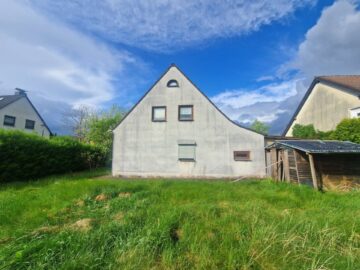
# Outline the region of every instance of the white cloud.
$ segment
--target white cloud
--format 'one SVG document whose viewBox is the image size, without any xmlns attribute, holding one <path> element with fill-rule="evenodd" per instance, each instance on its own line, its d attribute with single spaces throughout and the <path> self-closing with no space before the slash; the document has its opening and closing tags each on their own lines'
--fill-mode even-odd
<svg viewBox="0 0 360 270">
<path fill-rule="evenodd" d="M 287 109 L 280 107 L 280 104 L 291 97 L 296 96 L 298 92 L 297 88 L 300 80 L 293 80 L 291 81 L 277 83 L 273 83 L 265 85 L 257 89 L 251 90 L 247 89 L 235 90 L 227 90 L 213 97 L 212 100 L 216 105 L 232 119 L 244 123 L 249 123 L 257 119 L 264 122 L 273 122 L 278 116 L 278 115 L 287 111 Z"/>
<path fill-rule="evenodd" d="M 296 9 L 313 4 L 317 0 L 275 0 L 271 1 L 261 0 L 230 0 L 226 1 L 220 0 L 157 0 L 147 1 L 125 0 L 108 0 L 104 1 L 90 0 L 65 0 L 59 1 L 37 0 L 22 0 L 30 3 L 45 11 L 84 29 L 110 40 L 133 46 L 159 51 L 177 49 L 215 38 L 241 35 L 257 30 L 262 26 L 281 19 L 293 13 Z"/>
<path fill-rule="evenodd" d="M 360 36 L 359 32 L 360 28 L 360 12 L 355 1 L 348 1 L 342 0 L 336 2 L 331 6 L 323 10 L 321 16 L 317 22 L 306 34 L 305 39 L 300 45 L 296 55 L 295 59 L 285 65 L 283 69 L 287 70 L 292 69 L 298 70 L 302 74 L 312 77 L 318 75 L 349 74 L 360 74 Z"/>
<path fill-rule="evenodd" d="M 214 99 L 225 112 L 228 112 L 232 119 L 245 123 L 249 123 L 256 119 L 264 122 L 268 122 L 274 125 L 273 132 L 278 133 L 282 130 L 299 103 L 314 76 L 322 75 L 345 74 L 360 74 L 360 35 L 358 34 L 360 27 L 360 12 L 358 8 L 358 1 L 351 1 L 342 0 L 334 2 L 331 6 L 324 9 L 316 24 L 311 28 L 307 32 L 304 40 L 294 52 L 293 59 L 280 67 L 278 73 L 280 80 L 282 76 L 283 81 L 276 86 L 272 91 L 261 91 L 262 88 L 255 90 L 225 91 Z M 275 78 L 268 76 L 258 78 L 257 82 L 262 82 L 274 80 Z M 272 86 L 275 84 L 268 84 Z"/>
<path fill-rule="evenodd" d="M 18 87 L 29 90 L 29 95 L 45 118 L 50 126 L 58 125 L 61 117 L 61 111 L 82 104 L 93 106 L 100 106 L 114 98 L 118 94 L 114 86 L 114 79 L 120 80 L 125 70 L 125 64 L 129 65 L 136 60 L 127 53 L 113 50 L 107 46 L 42 15 L 28 6 L 12 0 L 1 0 L 0 5 L 0 78 L 2 92 Z M 54 107 L 55 102 L 58 106 Z"/>
</svg>

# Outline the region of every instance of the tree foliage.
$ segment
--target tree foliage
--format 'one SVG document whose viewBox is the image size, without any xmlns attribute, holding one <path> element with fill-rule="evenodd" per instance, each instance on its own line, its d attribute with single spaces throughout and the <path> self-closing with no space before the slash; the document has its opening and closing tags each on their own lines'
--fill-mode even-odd
<svg viewBox="0 0 360 270">
<path fill-rule="evenodd" d="M 324 131 L 315 130 L 313 124 L 305 125 L 296 124 L 293 128 L 293 136 L 298 138 L 311 139 L 334 140 L 349 141 L 357 143 L 360 143 L 360 118 L 355 118 L 351 119 L 343 119 L 337 126 L 335 130 L 331 131 L 323 132 Z"/>
<path fill-rule="evenodd" d="M 330 137 L 331 139 L 347 141 L 355 142 L 360 144 L 360 118 L 354 118 L 352 119 L 345 119 L 340 122 L 337 126 L 335 130 L 335 131 L 332 132 Z"/>
<path fill-rule="evenodd" d="M 317 133 L 315 129 L 313 124 L 305 125 L 295 124 L 293 128 L 293 136 L 298 138 L 311 139 L 317 138 Z"/>
<path fill-rule="evenodd" d="M 85 135 L 85 139 L 88 143 L 96 145 L 101 148 L 106 152 L 108 156 L 111 154 L 112 144 L 113 134 L 112 136 L 112 131 L 124 116 L 124 111 L 119 108 L 119 107 L 114 105 L 110 109 L 106 111 L 102 111 L 96 114 L 93 114 L 88 120 L 87 127 L 87 131 Z"/>
<path fill-rule="evenodd" d="M 266 135 L 267 133 L 268 135 L 269 127 L 269 126 L 262 122 L 256 119 L 251 125 L 250 128 L 253 129 L 253 130 Z"/>
</svg>

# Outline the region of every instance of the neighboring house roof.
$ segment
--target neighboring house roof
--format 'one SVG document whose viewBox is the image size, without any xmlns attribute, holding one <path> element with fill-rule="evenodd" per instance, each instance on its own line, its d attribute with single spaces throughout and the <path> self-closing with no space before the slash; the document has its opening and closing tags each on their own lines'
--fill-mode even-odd
<svg viewBox="0 0 360 270">
<path fill-rule="evenodd" d="M 272 148 L 291 148 L 299 150 L 308 153 L 320 154 L 341 153 L 360 153 L 360 144 L 358 144 L 346 141 L 324 140 L 326 141 L 318 140 L 278 140 L 280 141 L 275 141 L 272 145 L 268 146 L 267 149 Z"/>
<path fill-rule="evenodd" d="M 360 75 L 339 75 L 335 76 L 320 76 L 316 78 L 320 81 L 324 81 L 328 82 L 341 86 L 360 92 Z"/>
<path fill-rule="evenodd" d="M 44 125 L 48 130 L 50 134 L 51 136 L 52 134 L 52 133 L 50 129 L 47 125 L 45 121 L 41 116 L 39 112 L 37 111 L 35 107 L 27 96 L 28 95 L 2 95 L 4 96 L 0 96 L 0 110 L 9 105 L 22 98 L 26 98 L 35 112 L 42 121 Z"/>
<path fill-rule="evenodd" d="M 21 98 L 23 97 L 19 95 L 3 95 L 5 96 L 0 96 L 0 109 L 1 109 L 14 102 L 20 99 Z"/>
<path fill-rule="evenodd" d="M 215 105 L 192 81 L 191 79 L 187 77 L 183 71 L 177 66 L 175 64 L 171 64 L 160 77 L 150 88 L 139 100 L 115 127 L 113 130 L 115 130 L 126 118 L 137 106 L 147 95 L 154 87 L 164 76 L 172 67 L 176 67 L 179 71 L 195 88 L 221 113 L 224 117 L 237 126 L 261 135 L 265 136 L 265 134 L 263 134 L 252 129 L 244 126 L 232 120 Z"/>
<path fill-rule="evenodd" d="M 317 83 L 322 82 L 333 84 L 334 86 L 343 87 L 360 93 L 360 75 L 335 75 L 331 76 L 319 76 L 315 77 L 307 91 L 296 110 L 288 124 L 285 129 L 282 135 L 285 136 L 295 119 L 298 114 Z"/>
</svg>

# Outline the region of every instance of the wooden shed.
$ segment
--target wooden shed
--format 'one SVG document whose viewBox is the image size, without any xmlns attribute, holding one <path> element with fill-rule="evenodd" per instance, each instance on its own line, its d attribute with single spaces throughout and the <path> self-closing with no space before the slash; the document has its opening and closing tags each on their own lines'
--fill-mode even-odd
<svg viewBox="0 0 360 270">
<path fill-rule="evenodd" d="M 340 141 L 304 140 L 278 140 L 266 147 L 266 151 L 270 153 L 270 158 L 267 165 L 271 172 L 271 177 L 276 180 L 309 185 L 319 190 L 353 186 L 360 185 L 360 144 L 348 142 Z"/>
</svg>

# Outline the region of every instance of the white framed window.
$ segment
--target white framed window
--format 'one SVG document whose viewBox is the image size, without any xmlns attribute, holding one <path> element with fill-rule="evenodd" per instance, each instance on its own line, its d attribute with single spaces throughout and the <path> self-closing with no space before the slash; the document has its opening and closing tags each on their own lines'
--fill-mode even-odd
<svg viewBox="0 0 360 270">
<path fill-rule="evenodd" d="M 193 109 L 193 105 L 179 105 L 178 114 L 178 120 L 181 121 L 192 121 L 194 120 Z"/>
<path fill-rule="evenodd" d="M 358 108 L 354 108 L 349 110 L 350 114 L 350 118 L 360 118 L 360 107 L 356 107 Z"/>
<path fill-rule="evenodd" d="M 187 161 L 194 162 L 196 159 L 196 143 L 195 141 L 187 140 L 182 140 L 178 141 L 178 160 L 181 161 Z"/>
<path fill-rule="evenodd" d="M 152 108 L 152 121 L 155 122 L 165 122 L 166 120 L 166 106 L 155 106 L 153 107 Z"/>
</svg>

